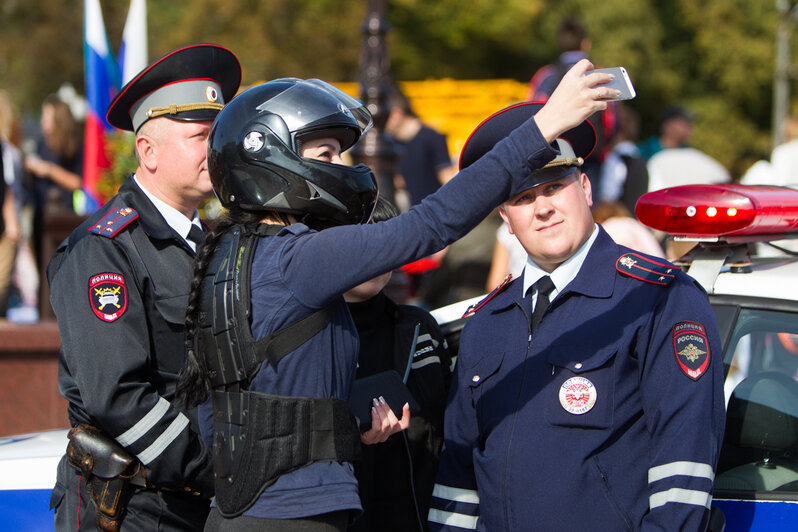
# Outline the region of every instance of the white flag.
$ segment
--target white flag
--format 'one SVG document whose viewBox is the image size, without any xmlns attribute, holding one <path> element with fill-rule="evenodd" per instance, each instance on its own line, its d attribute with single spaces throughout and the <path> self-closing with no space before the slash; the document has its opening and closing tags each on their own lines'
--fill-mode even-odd
<svg viewBox="0 0 798 532">
<path fill-rule="evenodd" d="M 122 77 L 122 86 L 128 82 L 148 65 L 147 44 L 146 0 L 131 0 L 130 7 L 124 28 L 122 42 L 119 53 L 119 67 Z"/>
</svg>

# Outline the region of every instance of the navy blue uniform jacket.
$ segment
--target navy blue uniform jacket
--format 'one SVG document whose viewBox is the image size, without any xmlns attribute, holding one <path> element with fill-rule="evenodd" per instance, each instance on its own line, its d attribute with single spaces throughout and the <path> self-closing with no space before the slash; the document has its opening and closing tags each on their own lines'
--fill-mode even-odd
<svg viewBox="0 0 798 532">
<path fill-rule="evenodd" d="M 602 228 L 576 277 L 552 302 L 534 334 L 529 333 L 529 313 L 522 297 L 522 278 L 513 282 L 481 308 L 464 328 L 445 420 L 445 443 L 430 511 L 430 530 L 535 531 L 701 530 L 708 521 L 712 482 L 722 439 L 724 414 L 722 350 L 714 317 L 705 292 L 676 267 L 666 275 L 676 276 L 665 286 L 629 276 L 635 269 L 625 260 L 616 268 L 616 261 L 631 250 L 615 244 Z M 591 382 L 592 407 L 573 395 L 562 399 L 560 393 Z M 683 370 L 679 358 L 689 366 L 709 359 L 696 381 Z M 637 254 L 630 258 L 644 264 L 644 256 Z"/>
</svg>

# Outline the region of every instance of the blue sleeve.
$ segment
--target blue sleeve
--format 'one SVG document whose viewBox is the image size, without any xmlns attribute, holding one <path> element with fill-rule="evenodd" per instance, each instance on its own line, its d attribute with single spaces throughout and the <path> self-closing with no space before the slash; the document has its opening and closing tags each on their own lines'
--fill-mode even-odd
<svg viewBox="0 0 798 532">
<path fill-rule="evenodd" d="M 494 149 L 408 212 L 385 222 L 371 224 L 340 226 L 308 234 L 307 238 L 297 238 L 280 262 L 283 278 L 299 301 L 311 308 L 320 308 L 349 289 L 376 276 L 436 252 L 463 236 L 485 218 L 496 206 L 525 188 L 532 171 L 541 168 L 557 154 L 556 150 L 543 138 L 534 120 L 530 119 L 497 144 Z"/>
<path fill-rule="evenodd" d="M 436 481 L 433 490 L 428 518 L 428 524 L 430 532 L 475 530 L 479 519 L 479 504 L 480 500 L 474 471 L 473 450 L 478 440 L 478 429 L 476 415 L 472 405 L 468 381 L 463 375 L 462 357 L 469 354 L 462 352 L 456 365 L 444 421 L 444 443 Z M 461 347 L 466 347 L 471 343 L 461 344 Z"/>
<path fill-rule="evenodd" d="M 679 276 L 652 315 L 647 345 L 641 345 L 640 386 L 646 422 L 651 436 L 652 446 L 649 453 L 648 486 L 649 512 L 644 519 L 642 530 L 704 530 L 708 522 L 714 476 L 723 436 L 725 412 L 723 385 L 723 355 L 715 318 L 705 293 L 684 276 Z"/>
<path fill-rule="evenodd" d="M 213 416 L 212 401 L 210 396 L 205 402 L 199 405 L 197 411 L 200 436 L 208 449 L 213 449 Z"/>
</svg>

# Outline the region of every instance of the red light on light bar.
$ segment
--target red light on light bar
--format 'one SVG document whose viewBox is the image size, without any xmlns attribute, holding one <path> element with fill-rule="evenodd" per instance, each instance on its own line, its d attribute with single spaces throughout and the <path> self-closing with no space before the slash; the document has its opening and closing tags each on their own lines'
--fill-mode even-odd
<svg viewBox="0 0 798 532">
<path fill-rule="evenodd" d="M 635 215 L 645 226 L 674 235 L 692 237 L 756 235 L 772 235 L 798 232 L 798 190 L 785 187 L 757 185 L 720 184 L 716 185 L 688 185 L 673 187 L 644 194 L 636 204 Z"/>
</svg>

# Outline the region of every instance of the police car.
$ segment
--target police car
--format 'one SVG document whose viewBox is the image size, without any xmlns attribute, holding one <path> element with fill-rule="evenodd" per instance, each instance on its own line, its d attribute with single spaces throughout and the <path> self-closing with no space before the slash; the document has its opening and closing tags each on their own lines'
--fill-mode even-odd
<svg viewBox="0 0 798 532">
<path fill-rule="evenodd" d="M 62 429 L 8 437 L 0 437 L 0 521 L 2 530 L 10 532 L 34 532 L 54 530 L 53 513 L 48 510 L 51 492 L 55 482 L 57 464 L 63 455 L 67 445 L 67 429 Z"/>
<path fill-rule="evenodd" d="M 645 225 L 694 246 L 678 263 L 706 289 L 715 312 L 723 344 L 727 419 L 724 443 L 716 475 L 713 506 L 723 511 L 726 532 L 751 532 L 798 529 L 798 251 L 798 194 L 798 190 L 784 187 L 729 185 L 684 185 L 646 194 L 637 204 L 636 215 Z M 66 448 L 66 430 L 60 430 L 0 439 L 0 514 L 5 531 L 53 530 L 53 514 L 47 510 L 57 462 Z M 432 311 L 449 339 L 450 348 L 457 350 L 459 334 L 467 318 L 461 318 L 467 308 L 481 297 Z"/>
</svg>

